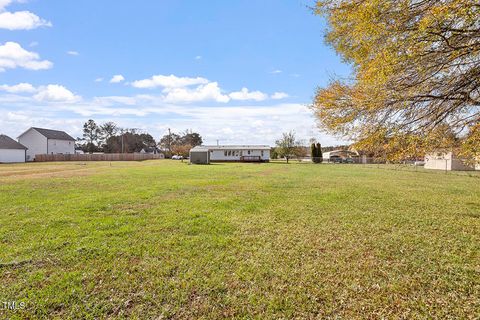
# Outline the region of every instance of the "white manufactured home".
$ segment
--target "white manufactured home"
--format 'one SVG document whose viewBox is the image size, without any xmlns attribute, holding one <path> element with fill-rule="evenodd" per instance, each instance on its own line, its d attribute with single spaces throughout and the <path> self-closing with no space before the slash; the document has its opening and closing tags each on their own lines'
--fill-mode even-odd
<svg viewBox="0 0 480 320">
<path fill-rule="evenodd" d="M 425 163 L 424 168 L 429 169 L 449 171 L 461 171 L 480 170 L 480 167 L 477 163 L 477 166 L 468 163 L 464 161 L 460 158 L 453 152 L 449 151 L 439 151 L 430 153 L 425 156 Z"/>
<path fill-rule="evenodd" d="M 190 163 L 203 164 L 207 164 L 211 162 L 268 162 L 270 159 L 270 146 L 266 145 L 207 145 L 203 146 L 199 146 L 195 147 L 190 150 Z"/>
<path fill-rule="evenodd" d="M 28 148 L 27 153 L 27 161 L 34 161 L 37 154 L 75 154 L 75 139 L 63 131 L 31 127 L 17 138 L 20 143 Z"/>
<path fill-rule="evenodd" d="M 27 148 L 23 145 L 19 143 L 11 138 L 5 135 L 0 135 L 0 163 L 18 163 L 26 161 L 26 156 Z"/>
</svg>

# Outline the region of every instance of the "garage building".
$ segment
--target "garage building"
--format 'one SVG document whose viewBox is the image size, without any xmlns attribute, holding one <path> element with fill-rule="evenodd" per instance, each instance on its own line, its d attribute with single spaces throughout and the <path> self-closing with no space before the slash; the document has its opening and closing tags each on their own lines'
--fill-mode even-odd
<svg viewBox="0 0 480 320">
<path fill-rule="evenodd" d="M 11 138 L 5 135 L 0 135 L 0 163 L 18 163 L 26 161 L 26 156 L 27 148 L 23 145 L 19 143 Z"/>
</svg>

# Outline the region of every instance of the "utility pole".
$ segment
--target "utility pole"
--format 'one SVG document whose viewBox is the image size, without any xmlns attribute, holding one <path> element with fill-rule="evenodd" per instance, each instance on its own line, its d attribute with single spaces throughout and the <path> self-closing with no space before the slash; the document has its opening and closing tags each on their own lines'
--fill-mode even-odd
<svg viewBox="0 0 480 320">
<path fill-rule="evenodd" d="M 170 158 L 172 156 L 171 145 L 171 130 L 172 129 L 168 128 L 168 146 Z"/>
<path fill-rule="evenodd" d="M 121 132 L 121 152 L 123 155 L 124 151 L 124 130 L 122 127 Z"/>
</svg>

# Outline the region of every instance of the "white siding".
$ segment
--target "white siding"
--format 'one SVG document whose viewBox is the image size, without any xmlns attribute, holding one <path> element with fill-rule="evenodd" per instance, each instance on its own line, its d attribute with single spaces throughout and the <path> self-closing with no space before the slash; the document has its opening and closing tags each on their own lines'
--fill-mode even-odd
<svg viewBox="0 0 480 320">
<path fill-rule="evenodd" d="M 429 154 L 425 156 L 425 162 L 424 169 L 445 170 L 451 170 L 452 166 L 451 165 L 451 153 L 445 154 L 439 154 L 435 153 L 433 154 Z"/>
<path fill-rule="evenodd" d="M 270 160 L 270 150 L 242 149 L 243 150 L 235 149 L 223 149 L 219 150 L 210 150 L 210 161 L 240 161 L 242 156 L 259 156 L 262 160 L 266 161 Z"/>
<path fill-rule="evenodd" d="M 34 129 L 30 129 L 18 138 L 18 142 L 28 148 L 27 153 L 27 161 L 33 161 L 36 154 L 47 154 L 47 138 L 35 130 Z"/>
<path fill-rule="evenodd" d="M 36 154 L 75 154 L 75 141 L 64 140 L 48 139 L 44 136 L 34 129 L 30 129 L 27 131 L 18 138 L 19 142 L 28 148 L 27 153 L 27 161 L 33 161 Z"/>
<path fill-rule="evenodd" d="M 75 142 L 73 141 L 61 140 L 49 139 L 48 142 L 48 154 L 75 154 Z"/>
<path fill-rule="evenodd" d="M 425 155 L 425 164 L 424 169 L 444 170 L 451 171 L 451 170 L 462 171 L 475 170 L 474 166 L 469 166 L 460 160 L 455 157 L 452 152 L 443 153 L 441 152 L 433 152 L 435 153 Z"/>
<path fill-rule="evenodd" d="M 10 163 L 25 162 L 25 150 L 21 149 L 0 149 L 0 163 Z"/>
</svg>

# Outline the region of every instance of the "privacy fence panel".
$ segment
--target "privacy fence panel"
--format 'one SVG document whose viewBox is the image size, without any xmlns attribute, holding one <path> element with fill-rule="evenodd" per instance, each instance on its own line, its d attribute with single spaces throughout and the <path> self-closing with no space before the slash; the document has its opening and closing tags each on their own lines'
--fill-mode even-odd
<svg viewBox="0 0 480 320">
<path fill-rule="evenodd" d="M 158 159 L 162 159 L 165 157 L 161 154 L 153 154 L 131 153 L 126 153 L 122 154 L 116 153 L 110 154 L 41 154 L 35 155 L 35 162 L 49 162 L 72 161 L 137 161 Z"/>
</svg>

